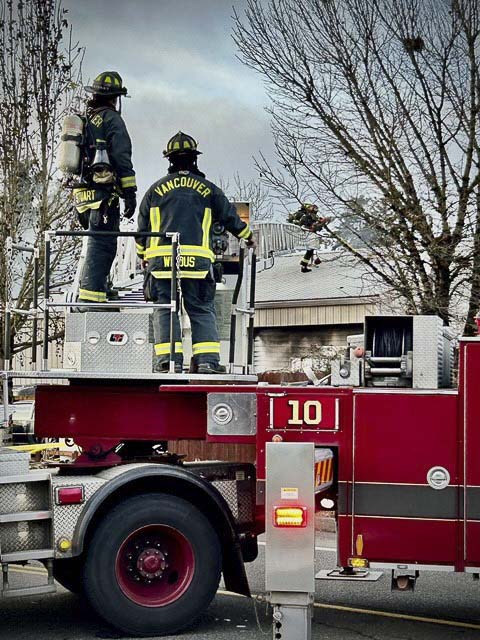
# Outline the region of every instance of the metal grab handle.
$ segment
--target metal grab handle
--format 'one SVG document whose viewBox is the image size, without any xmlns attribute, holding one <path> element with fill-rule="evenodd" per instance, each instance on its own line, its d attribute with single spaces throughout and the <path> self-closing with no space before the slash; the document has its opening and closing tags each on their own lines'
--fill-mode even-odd
<svg viewBox="0 0 480 640">
<path fill-rule="evenodd" d="M 253 363 L 254 328 L 255 302 L 256 274 L 256 257 L 255 250 L 252 248 L 251 253 L 250 289 L 249 306 L 249 314 L 250 314 L 248 327 L 247 358 L 247 373 L 249 373 Z"/>
<path fill-rule="evenodd" d="M 246 315 L 255 315 L 255 310 L 250 308 L 245 309 L 243 308 L 237 307 L 236 310 L 237 313 L 240 313 Z"/>
<path fill-rule="evenodd" d="M 151 303 L 132 303 L 115 301 L 101 302 L 76 302 L 61 302 L 63 303 L 47 302 L 46 304 L 48 308 L 71 308 L 82 307 L 106 309 L 111 308 L 136 308 L 134 309 L 143 308 L 162 308 L 171 309 L 171 304 L 167 303 L 163 304 Z"/>
<path fill-rule="evenodd" d="M 157 237 L 166 239 L 172 235 L 168 233 L 132 231 L 87 231 L 89 230 L 81 231 L 64 231 L 61 230 L 57 231 L 48 231 L 44 234 L 54 237 L 94 237 L 98 236 L 109 237 L 115 236 L 116 237 Z"/>
<path fill-rule="evenodd" d="M 230 322 L 230 333 L 229 356 L 229 366 L 230 372 L 232 372 L 235 356 L 236 326 L 236 318 L 237 310 L 236 306 L 243 281 L 244 273 L 245 250 L 244 246 L 240 246 L 239 257 L 239 271 L 237 279 L 232 298 L 232 306 Z"/>
<path fill-rule="evenodd" d="M 36 249 L 34 246 L 27 245 L 23 245 L 19 243 L 13 243 L 12 241 L 11 247 L 12 249 L 17 250 L 22 252 L 35 253 Z"/>
</svg>

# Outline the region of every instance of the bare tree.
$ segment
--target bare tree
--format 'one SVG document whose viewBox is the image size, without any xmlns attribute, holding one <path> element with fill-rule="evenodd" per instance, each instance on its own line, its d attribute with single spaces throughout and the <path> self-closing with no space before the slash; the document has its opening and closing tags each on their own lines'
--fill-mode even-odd
<svg viewBox="0 0 480 640">
<path fill-rule="evenodd" d="M 84 51 L 72 38 L 72 31 L 67 19 L 67 12 L 58 0 L 0 0 L 0 256 L 0 279 L 6 284 L 0 288 L 0 301 L 3 307 L 8 296 L 12 296 L 16 309 L 31 309 L 33 289 L 33 262 L 31 254 L 7 256 L 6 239 L 10 234 L 15 241 L 34 244 L 42 248 L 44 232 L 49 229 L 70 228 L 74 221 L 68 192 L 63 189 L 55 167 L 55 151 L 60 138 L 60 128 L 64 115 L 71 110 L 77 99 L 81 85 L 81 65 Z M 71 241 L 56 242 L 52 256 L 52 285 L 58 288 L 70 279 L 75 261 L 75 251 Z M 14 318 L 12 330 L 13 349 L 20 352 L 29 345 L 30 321 L 26 316 L 17 314 Z M 8 265 L 13 276 L 11 283 L 5 283 Z M 52 338 L 58 337 L 60 329 L 56 328 L 51 332 Z"/>
<path fill-rule="evenodd" d="M 256 222 L 261 221 L 271 220 L 274 215 L 272 201 L 268 187 L 263 184 L 261 180 L 247 180 L 241 177 L 237 172 L 233 177 L 233 181 L 225 180 L 220 180 L 220 185 L 222 189 L 231 200 L 250 203 L 250 208 L 252 220 Z"/>
<path fill-rule="evenodd" d="M 272 126 L 280 168 L 273 167 L 262 158 L 257 162 L 270 187 L 292 200 L 320 202 L 329 216 L 350 209 L 370 232 L 370 241 L 363 233 L 361 247 L 343 235 L 341 227 L 331 223 L 326 230 L 345 249 L 355 256 L 414 313 L 439 314 L 447 323 L 462 317 L 467 333 L 474 331 L 474 317 L 480 305 L 480 152 L 478 143 L 480 122 L 480 0 L 267 0 L 248 0 L 245 16 L 236 15 L 234 36 L 245 63 L 263 75 L 272 100 Z"/>
</svg>

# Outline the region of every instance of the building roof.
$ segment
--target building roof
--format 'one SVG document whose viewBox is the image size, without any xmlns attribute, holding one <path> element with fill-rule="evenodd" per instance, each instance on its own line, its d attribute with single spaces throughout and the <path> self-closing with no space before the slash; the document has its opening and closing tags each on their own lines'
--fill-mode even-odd
<svg viewBox="0 0 480 640">
<path fill-rule="evenodd" d="M 369 276 L 367 269 L 352 258 L 335 252 L 317 252 L 318 257 L 323 261 L 318 267 L 312 267 L 311 273 L 300 273 L 300 263 L 303 253 L 275 257 L 274 266 L 270 269 L 261 270 L 263 266 L 261 261 L 258 266 L 259 270 L 256 286 L 256 304 L 258 308 L 273 306 L 293 306 L 300 305 L 304 306 L 330 304 L 335 300 L 341 304 L 356 303 L 378 297 L 378 284 L 374 287 L 371 275 Z"/>
</svg>

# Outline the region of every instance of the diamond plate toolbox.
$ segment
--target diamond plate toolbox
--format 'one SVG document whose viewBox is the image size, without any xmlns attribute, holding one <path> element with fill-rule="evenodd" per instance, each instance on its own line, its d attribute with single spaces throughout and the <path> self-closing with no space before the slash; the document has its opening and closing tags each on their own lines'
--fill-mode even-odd
<svg viewBox="0 0 480 640">
<path fill-rule="evenodd" d="M 0 476 L 13 476 L 28 473 L 29 469 L 29 462 L 30 456 L 28 452 L 19 452 L 5 448 L 0 448 Z"/>
<path fill-rule="evenodd" d="M 143 373 L 152 371 L 153 351 L 151 325 L 151 314 L 142 312 L 128 313 L 104 312 L 88 312 L 84 313 L 71 313 L 66 315 L 64 354 L 64 367 L 75 371 L 117 373 L 120 367 L 124 373 Z"/>
</svg>

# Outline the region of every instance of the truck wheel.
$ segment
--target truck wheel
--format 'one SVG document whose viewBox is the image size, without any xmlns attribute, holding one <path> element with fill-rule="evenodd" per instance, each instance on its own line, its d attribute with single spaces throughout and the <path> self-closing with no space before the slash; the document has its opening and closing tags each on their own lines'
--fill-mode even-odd
<svg viewBox="0 0 480 640">
<path fill-rule="evenodd" d="M 221 547 L 214 529 L 205 516 L 192 504 L 180 498 L 163 494 L 146 494 L 125 500 L 106 515 L 95 532 L 87 551 L 84 578 L 85 593 L 98 614 L 119 630 L 131 635 L 148 636 L 172 634 L 189 625 L 205 610 L 213 598 L 218 587 L 221 568 Z"/>
<path fill-rule="evenodd" d="M 53 575 L 56 581 L 67 590 L 78 595 L 83 595 L 83 580 L 84 558 L 82 556 L 68 559 L 55 559 L 53 565 Z"/>
</svg>

